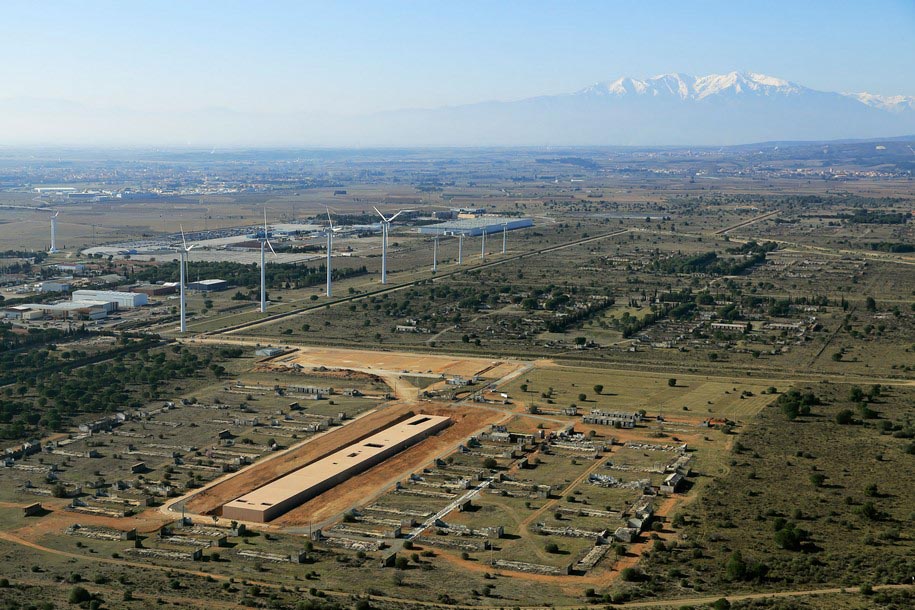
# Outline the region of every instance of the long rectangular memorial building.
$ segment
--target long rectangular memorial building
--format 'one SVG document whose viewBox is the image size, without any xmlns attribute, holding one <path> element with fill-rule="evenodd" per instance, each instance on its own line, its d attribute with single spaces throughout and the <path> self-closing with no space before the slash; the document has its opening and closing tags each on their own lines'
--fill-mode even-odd
<svg viewBox="0 0 915 610">
<path fill-rule="evenodd" d="M 224 505 L 222 512 L 223 518 L 243 521 L 266 523 L 351 477 L 364 471 L 450 425 L 450 417 L 427 415 L 416 415 L 279 478 Z"/>
</svg>

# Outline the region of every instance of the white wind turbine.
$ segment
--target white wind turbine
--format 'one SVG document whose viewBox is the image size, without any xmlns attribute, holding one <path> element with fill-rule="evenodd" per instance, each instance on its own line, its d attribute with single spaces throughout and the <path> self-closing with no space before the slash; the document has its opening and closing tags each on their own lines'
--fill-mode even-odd
<svg viewBox="0 0 915 610">
<path fill-rule="evenodd" d="M 343 229 L 340 227 L 334 227 L 328 207 L 326 209 L 328 220 L 328 226 L 326 230 L 327 243 L 326 282 L 326 297 L 332 297 L 332 260 L 333 234 Z"/>
<path fill-rule="evenodd" d="M 264 228 L 262 237 L 259 238 L 260 244 L 260 312 L 265 314 L 266 310 L 266 290 L 265 267 L 266 260 L 265 253 L 265 248 L 269 247 L 274 256 L 278 256 L 268 238 L 268 232 L 266 211 L 265 207 L 264 214 Z"/>
<path fill-rule="evenodd" d="M 397 216 L 401 214 L 404 210 L 399 211 L 389 218 L 387 218 L 374 206 L 375 211 L 382 218 L 382 262 L 381 283 L 386 285 L 387 264 L 386 257 L 389 229 L 390 225 Z"/>
<path fill-rule="evenodd" d="M 440 236 L 436 234 L 433 238 L 433 257 L 432 272 L 435 273 L 437 272 L 437 257 L 439 240 Z"/>
<path fill-rule="evenodd" d="M 189 252 L 197 244 L 188 245 L 186 241 L 183 226 L 181 226 L 182 246 L 179 250 L 179 265 L 180 269 L 179 273 L 180 285 L 180 333 L 186 332 L 186 275 L 187 257 Z"/>
<path fill-rule="evenodd" d="M 60 212 L 59 210 L 53 214 L 50 219 L 50 234 L 51 240 L 50 247 L 48 251 L 49 254 L 53 254 L 58 252 L 56 245 L 56 219 Z"/>
</svg>

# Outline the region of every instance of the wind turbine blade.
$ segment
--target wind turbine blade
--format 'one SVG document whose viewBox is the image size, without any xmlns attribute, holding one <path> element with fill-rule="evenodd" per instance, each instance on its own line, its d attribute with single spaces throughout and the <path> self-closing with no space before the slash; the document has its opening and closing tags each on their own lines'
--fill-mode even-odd
<svg viewBox="0 0 915 610">
<path fill-rule="evenodd" d="M 265 241 L 267 245 L 275 257 L 277 257 L 277 255 L 270 241 L 265 239 Z"/>
<path fill-rule="evenodd" d="M 186 252 L 188 249 L 187 243 L 185 238 L 185 234 L 183 230 L 183 226 L 179 225 L 181 233 L 183 245 Z"/>
<path fill-rule="evenodd" d="M 326 206 L 326 211 L 330 229 L 333 231 L 334 229 L 333 223 L 331 217 L 328 206 L 327 208 Z"/>
<path fill-rule="evenodd" d="M 389 221 L 388 220 L 378 209 L 377 207 L 373 206 L 373 208 L 376 212 L 382 219 L 385 222 Z"/>
<path fill-rule="evenodd" d="M 395 218 L 405 211 L 406 210 L 400 210 L 391 217 L 388 221 L 389 222 L 393 221 Z"/>
<path fill-rule="evenodd" d="M 199 244 L 192 244 L 186 248 L 186 252 L 188 252 L 198 245 Z"/>
</svg>

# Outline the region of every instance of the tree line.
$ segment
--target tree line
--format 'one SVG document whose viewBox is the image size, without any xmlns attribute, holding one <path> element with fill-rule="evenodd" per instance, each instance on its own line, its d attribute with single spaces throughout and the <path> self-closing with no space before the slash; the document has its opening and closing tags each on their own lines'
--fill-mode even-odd
<svg viewBox="0 0 915 610">
<path fill-rule="evenodd" d="M 323 283 L 326 277 L 326 265 L 309 266 L 296 263 L 268 264 L 265 269 L 265 278 L 268 289 L 285 289 L 309 287 Z M 257 263 L 247 264 L 232 262 L 198 261 L 189 264 L 189 268 L 195 276 L 223 279 L 234 285 L 251 289 L 258 288 L 260 284 L 260 269 Z M 180 273 L 177 260 L 158 265 L 146 267 L 133 273 L 130 279 L 152 283 L 178 281 Z M 340 268 L 332 270 L 332 277 L 337 280 L 368 273 L 364 265 L 358 268 Z"/>
</svg>

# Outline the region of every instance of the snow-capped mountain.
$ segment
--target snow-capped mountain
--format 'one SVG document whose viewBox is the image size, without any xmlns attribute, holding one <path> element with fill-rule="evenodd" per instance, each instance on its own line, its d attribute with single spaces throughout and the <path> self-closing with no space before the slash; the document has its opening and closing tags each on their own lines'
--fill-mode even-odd
<svg viewBox="0 0 915 610">
<path fill-rule="evenodd" d="M 699 100 L 716 95 L 730 95 L 751 94 L 769 96 L 780 96 L 795 95 L 809 90 L 795 83 L 762 74 L 752 73 L 731 72 L 720 76 L 716 74 L 700 77 L 677 73 L 661 75 L 642 80 L 629 77 L 623 77 L 611 82 L 597 83 L 576 93 L 578 95 L 614 96 L 635 95 L 646 95 L 654 97 L 672 96 L 684 100 Z"/>
<path fill-rule="evenodd" d="M 624 77 L 611 81 L 596 83 L 573 94 L 581 96 L 602 96 L 615 97 L 637 95 L 655 97 L 673 97 L 683 100 L 700 100 L 717 96 L 752 96 L 781 97 L 811 95 L 823 93 L 786 80 L 763 74 L 737 71 L 724 74 L 715 74 L 699 77 L 679 73 L 665 74 L 643 79 Z M 856 100 L 868 106 L 885 110 L 915 110 L 915 97 L 899 96 L 884 96 L 863 92 L 841 94 Z"/>
<path fill-rule="evenodd" d="M 377 115 L 378 122 L 367 129 L 366 135 L 384 128 L 388 137 L 404 142 L 418 140 L 431 145 L 719 145 L 781 140 L 822 140 L 882 137 L 915 134 L 915 100 L 901 96 L 893 97 L 820 91 L 780 78 L 753 72 L 735 72 L 702 76 L 673 73 L 647 78 L 625 77 L 598 83 L 573 93 L 504 102 L 491 102 L 431 110 L 405 111 Z"/>
<path fill-rule="evenodd" d="M 864 92 L 860 93 L 845 94 L 871 107 L 892 111 L 910 111 L 915 110 L 915 97 L 898 95 L 896 96 L 884 96 Z"/>
<path fill-rule="evenodd" d="M 303 114 L 258 114 L 219 110 L 165 113 L 145 113 L 122 109 L 97 109 L 55 100 L 0 100 L 0 130 L 7 143 L 170 145 L 191 142 L 211 145 L 380 146 L 697 145 L 725 145 L 781 140 L 825 140 L 915 135 L 915 97 L 818 91 L 780 78 L 752 72 L 733 72 L 699 77 L 678 73 L 642 78 L 625 77 L 596 84 L 576 92 L 511 101 L 496 101 L 432 109 L 414 109 L 360 116 L 322 116 Z"/>
</svg>

